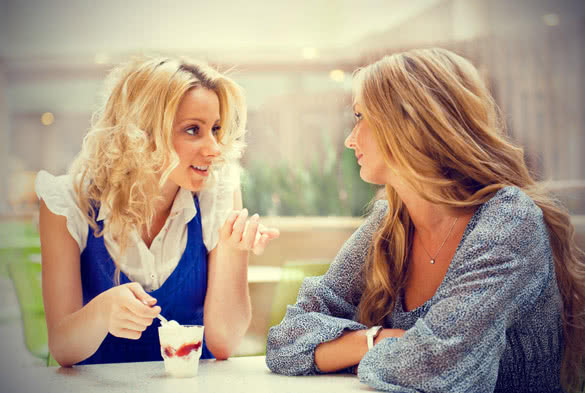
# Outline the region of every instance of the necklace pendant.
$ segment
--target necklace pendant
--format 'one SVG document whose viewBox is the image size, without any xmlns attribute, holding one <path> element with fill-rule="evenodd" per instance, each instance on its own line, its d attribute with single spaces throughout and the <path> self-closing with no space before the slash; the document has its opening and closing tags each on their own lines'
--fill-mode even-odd
<svg viewBox="0 0 585 393">
<path fill-rule="evenodd" d="M 431 259 L 430 262 L 430 264 L 435 264 L 435 259 Z"/>
</svg>

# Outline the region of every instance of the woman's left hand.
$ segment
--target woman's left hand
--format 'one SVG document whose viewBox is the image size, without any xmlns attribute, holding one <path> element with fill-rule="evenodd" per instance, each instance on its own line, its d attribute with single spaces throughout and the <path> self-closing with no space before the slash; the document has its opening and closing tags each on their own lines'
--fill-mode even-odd
<svg viewBox="0 0 585 393">
<path fill-rule="evenodd" d="M 269 241 L 278 238 L 280 234 L 279 229 L 266 227 L 259 223 L 259 215 L 255 214 L 248 219 L 248 209 L 241 209 L 243 210 L 231 212 L 219 232 L 219 245 L 223 248 L 225 247 L 234 251 L 251 251 L 258 256 L 263 253 Z"/>
</svg>

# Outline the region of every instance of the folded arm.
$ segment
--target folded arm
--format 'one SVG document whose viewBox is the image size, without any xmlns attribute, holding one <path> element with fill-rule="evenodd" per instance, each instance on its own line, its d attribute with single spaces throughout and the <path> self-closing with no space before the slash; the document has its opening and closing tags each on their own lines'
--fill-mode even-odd
<svg viewBox="0 0 585 393">
<path fill-rule="evenodd" d="M 271 328 L 268 335 L 266 361 L 269 368 L 274 372 L 290 375 L 304 375 L 336 370 L 357 364 L 361 355 L 347 349 L 355 345 L 363 352 L 359 338 L 363 338 L 363 345 L 367 347 L 365 336 L 359 337 L 362 333 L 350 333 L 363 330 L 367 327 L 355 321 L 362 285 L 362 269 L 373 234 L 385 214 L 386 206 L 384 202 L 379 202 L 370 216 L 345 244 L 332 263 L 328 272 L 323 276 L 306 278 L 302 285 L 295 305 L 289 306 L 281 324 Z M 333 343 L 322 347 L 321 343 Z"/>
</svg>

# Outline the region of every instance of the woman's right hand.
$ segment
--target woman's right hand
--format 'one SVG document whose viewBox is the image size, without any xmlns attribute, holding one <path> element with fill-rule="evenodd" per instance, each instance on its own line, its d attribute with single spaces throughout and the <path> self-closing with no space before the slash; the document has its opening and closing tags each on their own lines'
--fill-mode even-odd
<svg viewBox="0 0 585 393">
<path fill-rule="evenodd" d="M 104 315 L 107 326 L 108 332 L 117 337 L 138 340 L 145 329 L 152 324 L 153 319 L 157 317 L 161 311 L 160 306 L 154 306 L 156 300 L 145 292 L 141 285 L 135 282 L 114 287 L 102 293 L 102 302 Z"/>
</svg>

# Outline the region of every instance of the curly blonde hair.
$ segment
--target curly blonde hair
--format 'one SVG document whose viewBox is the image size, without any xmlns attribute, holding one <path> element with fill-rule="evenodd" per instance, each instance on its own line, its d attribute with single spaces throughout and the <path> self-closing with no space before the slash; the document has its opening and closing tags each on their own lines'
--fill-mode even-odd
<svg viewBox="0 0 585 393">
<path fill-rule="evenodd" d="M 105 103 L 92 117 L 92 125 L 84 139 L 81 151 L 72 164 L 70 169 L 79 205 L 92 229 L 100 236 L 106 231 L 118 242 L 120 251 L 113 259 L 117 260 L 127 247 L 128 236 L 132 229 L 149 231 L 155 212 L 155 205 L 161 196 L 161 186 L 165 183 L 173 169 L 177 167 L 179 159 L 172 142 L 172 129 L 177 110 L 185 93 L 194 88 L 204 88 L 216 92 L 220 105 L 220 132 L 218 136 L 221 154 L 212 165 L 216 168 L 228 164 L 236 164 L 244 148 L 244 138 L 246 123 L 246 105 L 243 90 L 231 79 L 205 64 L 183 58 L 151 57 L 136 57 L 111 71 L 106 80 Z M 97 208 L 106 207 L 110 213 L 101 232 L 96 221 Z"/>
<path fill-rule="evenodd" d="M 420 196 L 433 203 L 454 207 L 472 207 L 481 205 L 491 199 L 498 190 L 510 185 L 517 186 L 529 195 L 543 212 L 553 252 L 556 275 L 563 302 L 564 351 L 561 378 L 568 389 L 576 389 L 582 381 L 581 371 L 585 358 L 585 257 L 574 241 L 574 230 L 567 210 L 534 181 L 525 163 L 523 150 L 508 140 L 496 104 L 474 66 L 462 57 L 443 49 L 425 49 L 393 54 L 355 72 L 354 100 L 362 105 L 364 117 L 370 124 L 385 162 L 391 167 L 397 168 L 408 183 Z M 375 235 L 365 268 L 365 287 L 359 306 L 359 319 L 368 326 L 379 324 L 393 310 L 399 292 L 406 284 L 408 259 L 414 232 L 414 227 L 408 212 L 394 189 L 386 185 L 389 212 Z"/>
</svg>

